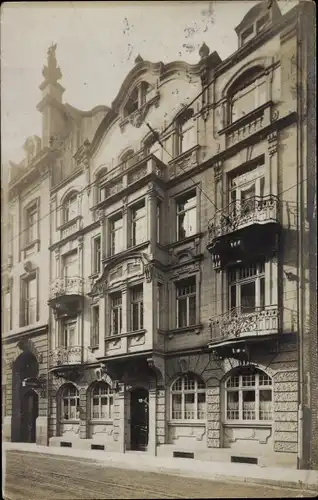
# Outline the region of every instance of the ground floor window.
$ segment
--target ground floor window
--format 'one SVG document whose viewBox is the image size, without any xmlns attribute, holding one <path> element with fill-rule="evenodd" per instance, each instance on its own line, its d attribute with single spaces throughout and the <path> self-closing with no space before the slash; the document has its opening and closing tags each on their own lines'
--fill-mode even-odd
<svg viewBox="0 0 318 500">
<path fill-rule="evenodd" d="M 108 420 L 112 419 L 113 405 L 113 395 L 112 391 L 110 387 L 107 383 L 103 382 L 99 382 L 93 386 L 91 397 L 91 420 Z"/>
<path fill-rule="evenodd" d="M 61 408 L 61 420 L 79 420 L 80 417 L 79 412 L 80 407 L 79 402 L 79 393 L 78 389 L 74 386 L 70 384 L 65 387 L 62 391 Z"/>
<path fill-rule="evenodd" d="M 225 387 L 226 396 L 225 400 L 226 412 L 226 420 L 231 421 L 267 421 L 272 420 L 272 378 L 260 370 L 253 372 L 238 372 L 230 377 L 226 382 Z"/>
<path fill-rule="evenodd" d="M 200 420 L 205 419 L 206 413 L 206 395 L 205 384 L 201 378 L 193 374 L 185 374 L 177 379 L 171 386 L 170 402 L 171 414 L 171 420 Z"/>
</svg>

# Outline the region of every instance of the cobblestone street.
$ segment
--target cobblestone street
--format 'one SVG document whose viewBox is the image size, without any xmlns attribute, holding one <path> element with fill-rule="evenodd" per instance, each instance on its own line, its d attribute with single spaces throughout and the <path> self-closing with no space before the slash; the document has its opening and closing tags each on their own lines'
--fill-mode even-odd
<svg viewBox="0 0 318 500">
<path fill-rule="evenodd" d="M 50 456 L 39 454 L 14 451 L 7 451 L 6 456 L 6 471 L 4 481 L 4 500 L 47 500 L 100 499 L 188 498 L 243 498 L 288 497 L 315 496 L 313 492 L 306 495 L 305 491 L 265 486 L 215 482 L 206 480 L 180 477 L 171 475 L 120 469 L 98 464 L 87 459 L 79 459 Z"/>
</svg>

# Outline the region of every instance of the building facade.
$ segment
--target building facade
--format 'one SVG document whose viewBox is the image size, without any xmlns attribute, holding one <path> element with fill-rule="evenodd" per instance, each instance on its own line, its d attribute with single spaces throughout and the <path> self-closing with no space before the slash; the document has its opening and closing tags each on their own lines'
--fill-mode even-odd
<svg viewBox="0 0 318 500">
<path fill-rule="evenodd" d="M 310 297 L 308 247 L 308 220 L 305 209 L 311 191 L 305 179 L 308 168 L 306 98 L 298 89 L 305 87 L 306 70 L 299 52 L 299 37 L 309 15 L 301 4 L 282 16 L 276 1 L 268 5 L 262 2 L 249 11 L 236 29 L 239 49 L 224 61 L 203 43 L 198 64 L 179 62 L 152 64 L 138 56 L 110 108 L 98 107 L 85 113 L 62 102 L 61 73 L 55 60 L 55 47 L 50 48 L 42 86 L 43 98 L 37 109 L 43 114 L 42 147 L 48 150 L 49 169 L 40 186 L 45 200 L 49 200 L 49 217 L 43 225 L 47 246 L 43 248 L 43 280 L 50 295 L 43 293 L 43 314 L 48 316 L 46 391 L 47 444 L 123 452 L 143 451 L 151 454 L 307 468 L 313 451 L 304 428 L 313 428 L 315 415 L 308 383 L 315 384 L 315 363 L 305 353 L 318 348 L 309 318 Z M 7 334 L 5 345 L 16 346 L 16 333 Z M 24 260 L 13 267 L 18 280 Z M 306 42 L 301 49 L 307 55 Z M 13 371 L 8 364 L 8 378 Z"/>
</svg>

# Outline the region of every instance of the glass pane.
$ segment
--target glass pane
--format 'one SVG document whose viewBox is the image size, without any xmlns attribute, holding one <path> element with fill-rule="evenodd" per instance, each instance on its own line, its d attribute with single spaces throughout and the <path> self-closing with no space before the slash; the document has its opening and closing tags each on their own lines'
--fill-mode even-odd
<svg viewBox="0 0 318 500">
<path fill-rule="evenodd" d="M 184 226 L 186 234 L 186 236 L 190 236 L 196 233 L 196 208 L 194 207 L 187 211 L 185 217 L 184 222 Z"/>
<path fill-rule="evenodd" d="M 182 403 L 182 398 L 181 394 L 173 394 L 172 397 L 172 419 L 181 419 L 182 417 L 182 411 L 181 407 Z"/>
<path fill-rule="evenodd" d="M 185 220 L 185 214 L 180 214 L 178 217 L 178 240 L 181 240 L 185 238 L 186 237 Z"/>
<path fill-rule="evenodd" d="M 262 420 L 271 420 L 272 418 L 272 391 L 268 389 L 266 390 L 260 390 L 259 393 L 259 419 Z"/>
<path fill-rule="evenodd" d="M 138 303 L 133 303 L 132 306 L 132 330 L 135 331 L 139 329 L 139 310 Z"/>
<path fill-rule="evenodd" d="M 184 152 L 193 147 L 196 145 L 196 139 L 195 128 L 193 127 L 189 127 L 189 123 L 187 122 L 183 128 L 182 126 L 181 133 L 182 134 L 181 143 L 182 145 L 181 152 Z"/>
<path fill-rule="evenodd" d="M 183 327 L 187 326 L 187 299 L 185 298 L 181 299 L 178 299 L 178 327 Z"/>
<path fill-rule="evenodd" d="M 261 278 L 260 281 L 260 304 L 259 304 L 261 309 L 264 309 L 265 307 L 265 278 Z"/>
<path fill-rule="evenodd" d="M 247 391 L 243 391 L 242 395 L 243 397 L 243 420 L 255 420 L 255 391 L 253 390 L 249 390 Z"/>
<path fill-rule="evenodd" d="M 184 399 L 185 397 L 185 413 L 184 418 L 187 419 L 194 419 L 195 417 L 195 394 L 193 393 L 189 393 L 191 394 L 185 394 Z"/>
<path fill-rule="evenodd" d="M 230 309 L 235 308 L 236 308 L 237 305 L 236 300 L 236 285 L 232 285 L 230 288 Z"/>
<path fill-rule="evenodd" d="M 247 313 L 255 311 L 255 282 L 251 282 L 249 283 L 241 284 L 240 286 L 241 298 L 241 309 L 243 313 L 245 312 Z"/>
<path fill-rule="evenodd" d="M 245 215 L 255 210 L 255 196 L 256 192 L 255 188 L 255 184 L 249 188 L 241 191 L 241 211 L 242 215 Z"/>
<path fill-rule="evenodd" d="M 239 418 L 239 392 L 237 391 L 230 391 L 228 392 L 227 393 L 227 413 L 226 418 L 230 420 L 238 420 Z"/>
</svg>

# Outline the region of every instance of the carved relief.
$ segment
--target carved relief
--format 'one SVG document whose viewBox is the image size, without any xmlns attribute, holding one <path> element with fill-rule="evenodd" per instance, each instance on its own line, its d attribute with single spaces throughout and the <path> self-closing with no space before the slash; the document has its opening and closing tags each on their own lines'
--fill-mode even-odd
<svg viewBox="0 0 318 500">
<path fill-rule="evenodd" d="M 172 163 L 169 167 L 168 172 L 169 170 L 169 175 L 170 179 L 174 178 L 193 168 L 197 165 L 197 149 L 190 154 L 190 155 Z"/>
</svg>

